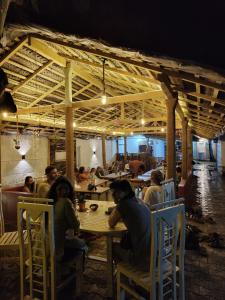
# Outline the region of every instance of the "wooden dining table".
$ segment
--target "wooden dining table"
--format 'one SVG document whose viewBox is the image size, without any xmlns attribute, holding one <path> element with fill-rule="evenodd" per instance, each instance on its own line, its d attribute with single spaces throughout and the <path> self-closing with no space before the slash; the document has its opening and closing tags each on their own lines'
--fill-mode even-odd
<svg viewBox="0 0 225 300">
<path fill-rule="evenodd" d="M 126 177 L 131 173 L 127 172 L 118 172 L 116 173 L 111 173 L 107 175 L 102 176 L 103 179 L 111 180 L 111 181 L 119 179 Z"/>
<path fill-rule="evenodd" d="M 93 195 L 97 195 L 99 201 L 102 195 L 105 194 L 105 200 L 108 201 L 110 188 L 108 187 L 96 186 L 98 187 L 94 188 L 91 190 L 88 189 L 88 186 L 84 185 L 77 185 L 79 186 L 75 186 L 75 192 L 81 193 L 88 194 L 91 196 Z"/>
<path fill-rule="evenodd" d="M 113 237 L 121 237 L 123 233 L 127 230 L 125 226 L 122 222 L 118 223 L 114 228 L 110 228 L 108 224 L 108 220 L 109 216 L 105 212 L 110 207 L 115 206 L 114 202 L 108 201 L 97 201 L 87 200 L 86 203 L 87 211 L 83 212 L 78 211 L 78 215 L 80 222 L 80 231 L 85 232 L 96 234 L 103 234 L 106 238 L 107 259 L 106 263 L 107 277 L 107 297 L 113 297 L 113 269 L 112 248 Z M 97 211 L 93 211 L 89 209 L 90 204 L 94 203 L 99 205 Z"/>
</svg>

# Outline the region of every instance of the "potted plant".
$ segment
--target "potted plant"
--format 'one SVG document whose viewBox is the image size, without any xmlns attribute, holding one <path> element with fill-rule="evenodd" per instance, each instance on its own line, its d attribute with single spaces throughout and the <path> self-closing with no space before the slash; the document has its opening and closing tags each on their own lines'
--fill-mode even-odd
<svg viewBox="0 0 225 300">
<path fill-rule="evenodd" d="M 85 210 L 85 201 L 86 203 L 85 198 L 83 193 L 80 193 L 79 197 L 78 198 L 78 202 L 79 210 L 80 212 L 84 212 Z"/>
</svg>

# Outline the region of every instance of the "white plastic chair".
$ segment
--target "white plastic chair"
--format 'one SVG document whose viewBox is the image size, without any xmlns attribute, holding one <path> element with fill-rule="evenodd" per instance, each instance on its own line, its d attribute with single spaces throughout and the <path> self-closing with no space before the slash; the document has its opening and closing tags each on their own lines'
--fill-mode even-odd
<svg viewBox="0 0 225 300">
<path fill-rule="evenodd" d="M 173 200 L 176 198 L 175 190 L 175 186 L 174 181 L 172 178 L 161 182 L 162 190 L 163 203 L 164 202 L 165 202 Z"/>
<path fill-rule="evenodd" d="M 146 291 L 149 295 L 151 300 L 171 299 L 176 300 L 174 299 L 185 300 L 184 285 L 184 258 L 185 236 L 185 213 L 184 204 L 179 204 L 181 205 L 172 206 L 159 210 L 157 210 L 151 213 L 151 238 L 150 267 L 150 272 L 144 272 L 138 271 L 135 267 L 127 263 L 120 262 L 117 266 L 117 299 L 123 299 L 125 292 L 129 293 L 136 299 L 144 299 L 134 287 L 133 283 Z M 128 279 L 125 283 L 122 279 L 124 276 Z"/>
</svg>

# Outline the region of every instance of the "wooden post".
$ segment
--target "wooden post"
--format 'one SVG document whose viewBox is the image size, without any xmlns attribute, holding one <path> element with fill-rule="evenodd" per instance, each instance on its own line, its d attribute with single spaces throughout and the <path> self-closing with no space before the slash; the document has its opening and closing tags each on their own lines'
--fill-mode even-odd
<svg viewBox="0 0 225 300">
<path fill-rule="evenodd" d="M 72 184 L 74 181 L 74 150 L 73 131 L 73 108 L 71 107 L 67 107 L 66 110 L 66 144 L 65 142 L 66 150 L 66 173 Z"/>
<path fill-rule="evenodd" d="M 187 131 L 187 167 L 188 171 L 191 171 L 192 169 L 193 151 L 192 146 L 192 131 L 191 127 L 188 126 Z"/>
<path fill-rule="evenodd" d="M 105 135 L 102 135 L 102 157 L 103 167 L 106 168 L 106 146 Z"/>
<path fill-rule="evenodd" d="M 74 119 L 73 117 L 72 96 L 72 65 L 69 61 L 66 66 L 65 71 L 65 103 L 67 106 L 65 110 L 65 114 L 66 136 L 66 140 L 65 144 L 66 152 L 66 173 L 72 184 L 74 183 L 74 178 L 75 180 L 74 173 L 74 139 L 73 135 L 74 135 L 73 123 Z"/>
<path fill-rule="evenodd" d="M 176 177 L 176 157 L 175 140 L 176 136 L 175 117 L 175 111 L 177 102 L 177 98 L 170 98 L 166 100 L 167 112 L 167 136 L 166 134 L 167 142 L 167 179 L 173 178 L 175 181 Z"/>
<path fill-rule="evenodd" d="M 119 139 L 117 136 L 116 141 L 116 160 L 119 160 Z"/>
<path fill-rule="evenodd" d="M 77 166 L 77 163 L 76 152 L 76 134 L 74 137 L 74 171 Z"/>
<path fill-rule="evenodd" d="M 124 161 L 128 160 L 127 159 L 127 138 L 128 137 L 124 136 Z"/>
<path fill-rule="evenodd" d="M 9 9 L 10 0 L 1 0 L 0 3 L 0 38 L 1 38 L 3 33 L 5 21 L 7 15 L 8 7 Z"/>
<path fill-rule="evenodd" d="M 187 178 L 187 157 L 188 153 L 187 148 L 187 130 L 188 122 L 186 118 L 185 117 L 182 121 L 182 178 L 185 179 Z"/>
</svg>

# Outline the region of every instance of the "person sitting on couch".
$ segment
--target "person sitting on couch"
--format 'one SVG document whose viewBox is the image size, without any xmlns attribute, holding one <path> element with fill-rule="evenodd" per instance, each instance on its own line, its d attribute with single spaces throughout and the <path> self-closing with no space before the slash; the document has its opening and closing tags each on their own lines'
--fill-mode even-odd
<svg viewBox="0 0 225 300">
<path fill-rule="evenodd" d="M 23 192 L 32 193 L 34 192 L 34 182 L 32 176 L 26 176 L 23 188 L 22 192 L 23 190 Z"/>
</svg>

